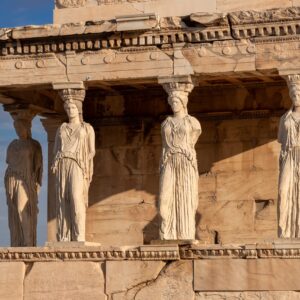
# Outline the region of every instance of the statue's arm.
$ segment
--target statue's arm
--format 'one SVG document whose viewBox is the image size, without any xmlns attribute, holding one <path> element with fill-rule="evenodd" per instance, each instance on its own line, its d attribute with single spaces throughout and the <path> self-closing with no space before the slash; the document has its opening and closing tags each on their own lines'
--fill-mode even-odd
<svg viewBox="0 0 300 300">
<path fill-rule="evenodd" d="M 88 181 L 91 182 L 93 174 L 93 159 L 95 155 L 96 151 L 95 150 L 95 134 L 94 130 L 92 126 L 88 124 L 87 128 L 88 138 L 88 157 L 89 161 L 87 162 L 88 164 Z"/>
<path fill-rule="evenodd" d="M 89 159 L 93 159 L 93 156 L 94 158 L 96 152 L 95 149 L 95 133 L 93 128 L 90 124 L 88 128 L 88 133 L 89 149 Z"/>
<path fill-rule="evenodd" d="M 56 132 L 55 141 L 53 149 L 54 159 L 52 162 L 51 170 L 54 175 L 57 169 L 57 164 L 56 157 L 58 150 L 59 152 L 60 146 L 60 136 L 61 132 L 60 134 L 61 127 L 59 127 Z"/>
<path fill-rule="evenodd" d="M 202 132 L 201 124 L 200 123 L 196 118 L 192 117 L 191 120 L 193 131 L 193 142 L 195 145 L 198 140 Z"/>
</svg>

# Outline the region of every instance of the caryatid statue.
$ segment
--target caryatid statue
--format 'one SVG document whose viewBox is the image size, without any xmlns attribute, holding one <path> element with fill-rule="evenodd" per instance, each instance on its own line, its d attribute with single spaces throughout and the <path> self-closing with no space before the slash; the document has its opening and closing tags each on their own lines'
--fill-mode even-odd
<svg viewBox="0 0 300 300">
<path fill-rule="evenodd" d="M 163 83 L 163 87 L 168 94 L 168 102 L 172 109 L 173 115 L 166 118 L 161 127 L 162 143 L 162 149 L 160 169 L 159 209 L 162 220 L 160 231 L 160 238 L 163 240 L 194 240 L 196 227 L 195 221 L 198 204 L 198 171 L 195 145 L 201 133 L 201 127 L 199 121 L 188 114 L 187 106 L 188 102 L 188 97 L 194 86 L 192 82 L 182 83 L 172 82 L 170 83 Z"/>
<path fill-rule="evenodd" d="M 29 110 L 20 110 L 19 112 L 12 114 L 14 121 L 14 125 L 18 138 L 11 142 L 8 147 L 6 161 L 8 165 L 5 175 L 5 184 L 8 208 L 8 217 L 11 242 L 12 247 L 36 246 L 37 217 L 38 213 L 38 193 L 42 184 L 42 177 L 43 163 L 41 146 L 38 141 L 31 138 L 31 123 L 34 116 Z"/>
<path fill-rule="evenodd" d="M 85 241 L 85 233 L 86 211 L 88 204 L 88 192 L 93 174 L 93 158 L 95 154 L 95 134 L 92 126 L 84 122 L 82 116 L 82 106 L 85 95 L 85 90 L 81 89 L 64 89 L 59 92 L 61 97 L 64 102 L 64 108 L 68 116 L 68 122 L 61 125 L 57 131 L 55 140 L 54 153 L 55 156 L 52 167 L 56 180 L 56 198 L 57 220 L 57 241 Z"/>
<path fill-rule="evenodd" d="M 279 127 L 278 140 L 281 145 L 280 160 L 279 190 L 278 199 L 279 237 L 284 238 L 300 238 L 300 75 L 291 75 L 286 78 L 288 84 L 290 97 L 292 101 L 292 106 L 290 110 L 281 117 Z"/>
</svg>

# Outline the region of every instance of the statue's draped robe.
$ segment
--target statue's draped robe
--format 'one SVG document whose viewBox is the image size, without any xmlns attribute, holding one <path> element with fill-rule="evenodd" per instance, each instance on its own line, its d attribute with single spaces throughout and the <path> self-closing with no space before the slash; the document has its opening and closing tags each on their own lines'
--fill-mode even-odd
<svg viewBox="0 0 300 300">
<path fill-rule="evenodd" d="M 40 144 L 36 141 L 30 138 L 26 140 L 14 140 L 9 146 L 7 150 L 7 156 L 6 161 L 8 165 L 5 176 L 5 183 L 8 208 L 8 216 L 11 241 L 11 246 L 17 247 L 20 246 L 36 246 L 36 236 L 38 205 L 38 186 L 41 186 L 42 180 L 42 152 Z"/>
<path fill-rule="evenodd" d="M 160 172 L 160 184 L 159 207 L 162 220 L 160 231 L 160 238 L 164 240 L 188 239 L 189 240 L 195 239 L 195 216 L 198 204 L 198 172 L 195 145 L 201 133 L 201 127 L 199 121 L 188 115 L 182 119 L 175 122 L 173 118 L 169 117 L 163 122 L 161 131 L 162 135 L 162 145 L 163 143 Z"/>
<path fill-rule="evenodd" d="M 89 138 L 93 133 L 93 129 L 88 123 L 82 123 L 73 128 L 68 125 L 68 123 L 63 123 L 57 132 L 56 137 L 54 150 L 55 156 L 52 168 L 54 170 L 56 178 L 56 199 L 57 221 L 57 241 L 85 241 L 85 230 L 86 208 L 88 204 L 88 191 L 93 173 L 93 161 L 91 154 L 93 150 L 88 147 L 90 147 Z"/>
<path fill-rule="evenodd" d="M 300 119 L 295 118 L 291 109 L 281 118 L 279 127 L 278 140 L 281 144 L 280 163 L 279 190 L 278 204 L 279 220 L 279 236 L 283 238 L 296 238 L 300 237 Z"/>
</svg>

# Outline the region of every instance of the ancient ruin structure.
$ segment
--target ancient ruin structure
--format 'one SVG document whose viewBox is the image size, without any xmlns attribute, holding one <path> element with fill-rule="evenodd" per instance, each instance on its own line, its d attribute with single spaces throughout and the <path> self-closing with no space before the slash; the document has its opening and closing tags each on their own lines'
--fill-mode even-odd
<svg viewBox="0 0 300 300">
<path fill-rule="evenodd" d="M 0 248 L 0 299 L 110 299 L 114 300 L 191 299 L 299 299 L 300 244 L 297 239 L 278 238 L 278 211 L 283 218 L 290 213 L 277 208 L 278 204 L 284 208 L 288 203 L 278 184 L 279 172 L 287 181 L 293 176 L 278 164 L 281 148 L 287 145 L 283 138 L 289 134 L 284 131 L 277 142 L 280 119 L 292 107 L 293 91 L 300 74 L 300 0 L 268 0 L 262 1 L 214 0 L 56 0 L 54 14 L 54 23 L 50 25 L 0 29 L 0 101 L 7 112 L 33 112 L 41 117 L 48 139 L 48 247 Z M 164 89 L 168 83 L 171 87 L 188 86 L 192 82 L 195 89 L 188 89 L 188 114 L 194 118 L 195 143 L 200 132 L 199 121 L 202 131 L 191 157 L 191 165 L 198 168 L 199 178 L 197 187 L 191 183 L 192 195 L 198 194 L 198 202 L 194 204 L 195 218 L 195 238 L 199 243 L 159 241 L 161 225 L 159 201 L 160 163 L 162 149 L 167 149 L 161 138 L 161 124 L 173 114 Z M 84 121 L 91 125 L 95 133 L 95 151 L 90 151 L 94 164 L 92 181 L 91 176 L 92 168 L 81 174 L 89 185 L 89 197 L 85 196 L 80 200 L 88 200 L 85 216 L 85 242 L 57 243 L 57 213 L 59 206 L 55 191 L 56 175 L 51 170 L 56 131 L 69 122 L 63 104 L 69 98 L 76 99 L 80 121 L 81 107 Z M 283 221 L 287 231 L 282 237 L 298 237 L 298 230 Z M 295 118 L 292 130 L 298 136 L 297 108 L 289 116 Z M 299 163 L 296 140 L 290 162 Z M 196 181 L 196 172 L 186 180 Z M 300 212 L 296 202 L 292 211 Z M 77 130 L 71 124 L 67 130 Z M 178 128 L 185 128 L 179 120 Z M 296 223 L 299 216 L 292 216 Z M 192 209 L 185 215 L 192 215 Z"/>
</svg>

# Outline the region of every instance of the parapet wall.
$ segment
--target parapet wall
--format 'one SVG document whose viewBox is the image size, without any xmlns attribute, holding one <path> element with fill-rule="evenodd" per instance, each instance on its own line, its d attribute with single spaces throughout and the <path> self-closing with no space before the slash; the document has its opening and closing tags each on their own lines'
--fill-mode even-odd
<svg viewBox="0 0 300 300">
<path fill-rule="evenodd" d="M 166 17 L 183 16 L 198 12 L 215 13 L 223 13 L 242 10 L 262 10 L 274 8 L 279 8 L 296 6 L 300 5 L 300 0 L 267 0 L 263 1 L 257 0 L 248 1 L 232 0 L 146 0 L 76 0 L 72 1 L 68 0 L 57 0 L 54 12 L 54 23 L 59 24 L 92 21 L 98 21 L 115 19 L 119 16 L 145 14 L 155 14 L 160 17 Z"/>
<path fill-rule="evenodd" d="M 90 247 L 68 248 L 0 248 L 0 299 L 11 300 L 71 299 L 106 300 L 170 300 L 194 300 L 207 299 L 211 300 L 228 299 L 300 299 L 300 294 L 295 290 L 300 290 L 298 275 L 300 267 L 300 249 L 297 243 L 275 244 L 236 246 L 182 246 L 172 245 L 113 248 Z"/>
</svg>

